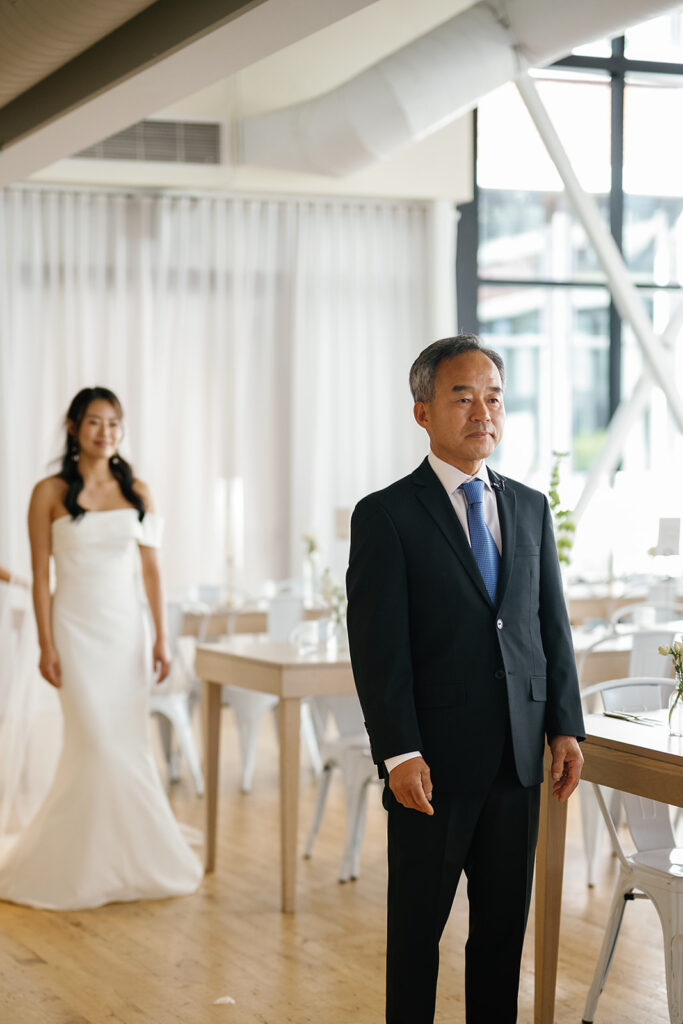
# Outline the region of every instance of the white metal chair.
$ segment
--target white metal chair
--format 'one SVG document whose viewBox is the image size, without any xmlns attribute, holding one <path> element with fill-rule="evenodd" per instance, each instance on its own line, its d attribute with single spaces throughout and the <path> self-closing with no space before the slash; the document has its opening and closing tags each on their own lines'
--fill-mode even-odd
<svg viewBox="0 0 683 1024">
<path fill-rule="evenodd" d="M 360 851 L 364 834 L 368 787 L 372 781 L 378 781 L 377 769 L 373 762 L 360 704 L 357 698 L 352 695 L 311 699 L 313 718 L 320 736 L 322 771 L 318 785 L 313 818 L 306 842 L 304 856 L 309 859 L 321 824 L 333 771 L 337 767 L 341 772 L 345 798 L 347 835 L 340 868 L 339 882 L 357 879 L 359 873 Z M 329 718 L 335 723 L 337 735 L 329 738 L 327 731 Z"/>
<path fill-rule="evenodd" d="M 619 874 L 611 902 L 608 920 L 592 983 L 589 990 L 583 1014 L 583 1024 L 592 1024 L 600 995 L 604 987 L 617 940 L 627 901 L 640 898 L 649 898 L 656 908 L 662 927 L 669 1015 L 671 1024 L 683 1024 L 683 848 L 677 847 L 671 823 L 670 809 L 667 805 L 625 793 L 622 797 L 629 828 L 637 852 L 627 855 L 624 851 L 616 828 L 600 787 L 594 784 L 595 796 L 608 829 L 619 861 Z"/>
<path fill-rule="evenodd" d="M 658 654 L 659 645 L 670 645 L 676 635 L 676 631 L 669 625 L 667 629 L 643 629 L 610 627 L 609 631 L 600 636 L 582 651 L 577 661 L 577 669 L 580 681 L 582 679 L 587 659 L 593 653 L 597 653 L 603 648 L 610 648 L 616 638 L 631 637 L 631 649 L 629 657 L 629 676 L 648 676 L 665 677 L 672 673 L 672 665 Z"/>
<path fill-rule="evenodd" d="M 640 602 L 636 602 L 616 608 L 610 617 L 608 623 L 608 628 L 615 628 L 620 625 L 634 626 L 638 628 L 647 628 L 654 627 L 657 623 L 671 622 L 683 619 L 683 605 L 674 601 L 662 601 L 647 600 Z"/>
<path fill-rule="evenodd" d="M 641 629 L 633 634 L 632 646 L 629 662 L 629 677 L 650 677 L 665 678 L 672 675 L 673 669 L 670 659 L 662 657 L 657 649 L 662 645 L 670 646 L 677 634 L 670 626 L 668 629 Z"/>
<path fill-rule="evenodd" d="M 674 682 L 655 676 L 644 676 L 605 681 L 586 688 L 580 694 L 588 709 L 592 708 L 594 697 L 600 695 L 605 711 L 644 712 L 666 707 Z M 587 885 L 592 888 L 595 884 L 595 868 L 604 833 L 602 820 L 589 783 L 581 782 L 579 787 L 583 840 L 587 866 Z M 614 820 L 619 820 L 621 795 L 619 791 L 604 788 L 604 793 Z"/>
<path fill-rule="evenodd" d="M 167 606 L 169 637 L 173 660 L 169 677 L 166 681 L 152 690 L 149 701 L 149 712 L 157 718 L 165 758 L 168 765 L 170 782 L 179 781 L 179 761 L 177 753 L 174 749 L 173 734 L 190 771 L 197 795 L 204 795 L 204 780 L 201 765 L 192 727 L 192 710 L 198 699 L 197 684 L 193 669 L 194 639 L 190 637 L 180 637 L 180 633 L 184 611 L 181 602 L 170 602 Z"/>
</svg>

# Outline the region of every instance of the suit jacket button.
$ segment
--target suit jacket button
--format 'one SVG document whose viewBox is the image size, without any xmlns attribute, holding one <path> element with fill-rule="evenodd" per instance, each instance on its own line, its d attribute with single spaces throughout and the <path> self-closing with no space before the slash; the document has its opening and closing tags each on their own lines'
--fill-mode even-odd
<svg viewBox="0 0 683 1024">
<path fill-rule="evenodd" d="M 497 679 L 504 679 L 506 674 L 504 670 L 500 669 L 499 669 L 495 671 L 494 676 Z"/>
<path fill-rule="evenodd" d="M 501 630 L 503 627 L 503 621 L 502 619 L 498 619 L 496 624 L 498 629 Z"/>
</svg>

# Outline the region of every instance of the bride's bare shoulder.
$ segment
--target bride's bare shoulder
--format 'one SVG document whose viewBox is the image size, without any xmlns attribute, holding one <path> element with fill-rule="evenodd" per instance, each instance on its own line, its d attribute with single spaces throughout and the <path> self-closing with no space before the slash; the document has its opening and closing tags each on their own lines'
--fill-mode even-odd
<svg viewBox="0 0 683 1024">
<path fill-rule="evenodd" d="M 155 507 L 152 493 L 148 485 L 143 481 L 137 478 L 135 478 L 133 482 L 133 490 L 142 498 L 147 512 L 155 512 Z"/>
<path fill-rule="evenodd" d="M 32 493 L 31 502 L 32 506 L 52 510 L 62 506 L 64 497 L 67 490 L 67 483 L 58 476 L 51 476 L 40 480 L 35 485 Z"/>
</svg>

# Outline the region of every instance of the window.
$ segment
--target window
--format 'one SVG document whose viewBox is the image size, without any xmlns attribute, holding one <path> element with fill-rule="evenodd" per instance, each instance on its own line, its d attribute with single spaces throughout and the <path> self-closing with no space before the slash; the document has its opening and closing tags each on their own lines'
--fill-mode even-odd
<svg viewBox="0 0 683 1024">
<path fill-rule="evenodd" d="M 678 12 L 652 19 L 627 31 L 625 35 L 625 56 L 630 60 L 683 63 L 683 12 Z"/>
<path fill-rule="evenodd" d="M 479 309 L 480 333 L 485 342 L 500 351 L 506 363 L 506 397 L 507 425 L 504 439 L 495 454 L 495 462 L 516 478 L 527 479 L 547 473 L 547 455 L 553 451 L 571 449 L 573 469 L 585 472 L 601 442 L 608 417 L 609 296 L 605 288 L 593 288 L 483 284 L 479 290 Z"/>
<path fill-rule="evenodd" d="M 640 348 L 611 302 L 600 264 L 564 193 L 559 176 L 513 83 L 485 97 L 475 115 L 477 185 L 469 255 L 459 247 L 459 260 L 470 258 L 476 265 L 477 302 L 458 318 L 464 329 L 475 329 L 505 356 L 508 364 L 508 428 L 497 457 L 512 473 L 545 487 L 554 450 L 570 450 L 573 473 L 585 475 L 599 449 L 611 416 L 623 394 L 629 396 L 644 367 Z M 592 194 L 631 271 L 656 332 L 663 332 L 683 294 L 683 135 L 677 128 L 683 123 L 683 10 L 635 27 L 617 40 L 589 43 L 546 70 L 534 71 L 536 86 L 584 189 Z M 658 405 L 661 396 L 654 392 L 646 414 L 630 434 L 633 442 L 623 465 L 648 471 L 667 445 L 660 432 L 670 425 Z M 683 380 L 683 338 L 672 358 Z"/>
</svg>

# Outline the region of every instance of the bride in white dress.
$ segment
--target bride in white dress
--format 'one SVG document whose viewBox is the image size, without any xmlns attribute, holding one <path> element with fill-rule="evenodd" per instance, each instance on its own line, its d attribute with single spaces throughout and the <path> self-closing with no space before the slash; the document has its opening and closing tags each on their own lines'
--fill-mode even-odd
<svg viewBox="0 0 683 1024">
<path fill-rule="evenodd" d="M 58 691 L 64 719 L 64 738 L 55 778 L 40 808 L 0 863 L 0 899 L 56 910 L 81 909 L 113 902 L 187 894 L 196 890 L 202 877 L 202 866 L 185 841 L 166 798 L 150 748 L 148 702 L 153 662 L 158 683 L 168 675 L 170 664 L 162 590 L 157 557 L 162 525 L 146 485 L 134 479 L 130 465 L 118 454 L 123 411 L 115 395 L 103 387 L 80 391 L 67 412 L 67 446 L 61 473 L 37 483 L 31 500 L 29 522 L 34 578 L 34 604 L 40 649 L 40 673 Z M 156 631 L 155 643 L 151 645 L 144 608 L 145 592 Z M 56 570 L 56 591 L 51 601 L 49 589 L 49 561 L 52 554 Z"/>
</svg>

